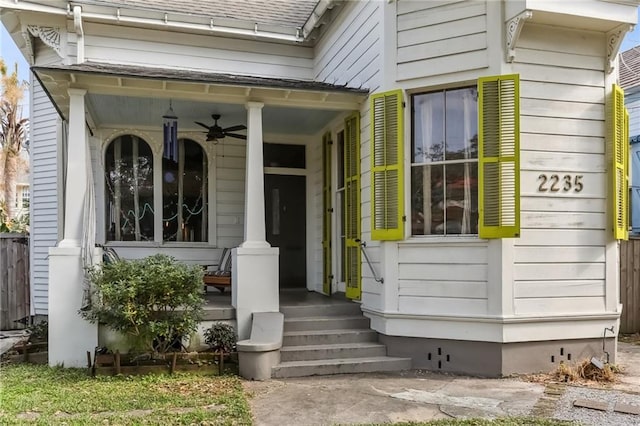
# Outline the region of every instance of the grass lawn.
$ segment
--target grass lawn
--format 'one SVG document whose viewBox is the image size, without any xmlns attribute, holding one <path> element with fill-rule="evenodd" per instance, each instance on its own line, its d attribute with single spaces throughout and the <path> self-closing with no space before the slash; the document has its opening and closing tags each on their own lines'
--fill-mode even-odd
<svg viewBox="0 0 640 426">
<path fill-rule="evenodd" d="M 200 376 L 191 374 L 127 377 L 88 377 L 85 370 L 50 368 L 45 366 L 25 365 L 9 365 L 0 367 L 0 425 L 21 424 L 67 424 L 71 425 L 118 424 L 202 424 L 248 425 L 252 423 L 249 407 L 243 392 L 240 379 L 233 376 Z"/>
</svg>

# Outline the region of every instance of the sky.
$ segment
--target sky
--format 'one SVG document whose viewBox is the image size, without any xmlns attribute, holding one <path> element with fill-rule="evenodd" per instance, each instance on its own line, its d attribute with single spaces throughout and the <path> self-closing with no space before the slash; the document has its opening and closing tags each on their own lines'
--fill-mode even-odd
<svg viewBox="0 0 640 426">
<path fill-rule="evenodd" d="M 628 50 L 636 46 L 640 45 L 640 24 L 635 26 L 634 31 L 627 34 L 620 48 L 620 52 Z"/>
<path fill-rule="evenodd" d="M 8 68 L 8 71 L 12 71 L 13 64 L 17 62 L 18 64 L 19 77 L 23 80 L 28 80 L 29 74 L 29 70 L 28 65 L 3 25 L 0 24 L 1 31 L 0 32 L 0 55 L 4 60 Z"/>
</svg>

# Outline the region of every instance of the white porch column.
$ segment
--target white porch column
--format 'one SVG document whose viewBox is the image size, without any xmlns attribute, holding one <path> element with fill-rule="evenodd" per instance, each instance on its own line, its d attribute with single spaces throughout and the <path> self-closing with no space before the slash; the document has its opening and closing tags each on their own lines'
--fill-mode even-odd
<svg viewBox="0 0 640 426">
<path fill-rule="evenodd" d="M 93 352 L 98 343 L 97 325 L 87 322 L 77 314 L 82 304 L 84 274 L 81 243 L 83 232 L 84 199 L 87 192 L 88 151 L 87 131 L 85 125 L 85 110 L 84 97 L 87 91 L 78 89 L 69 89 L 70 100 L 68 150 L 68 157 L 66 167 L 67 173 L 65 197 L 64 237 L 57 247 L 49 248 L 49 269 L 48 306 L 49 337 L 48 360 L 50 366 L 62 365 L 66 367 L 83 367 L 87 366 L 86 351 Z"/>
<path fill-rule="evenodd" d="M 248 112 L 247 123 L 246 171 L 245 192 L 245 213 L 244 242 L 233 250 L 232 287 L 232 304 L 236 309 L 238 339 L 250 338 L 251 320 L 253 312 L 277 312 L 279 308 L 279 291 L 278 248 L 272 248 L 266 240 L 264 185 L 262 118 L 263 102 L 247 102 L 246 107 Z"/>
<path fill-rule="evenodd" d="M 263 151 L 262 114 L 263 102 L 248 102 L 246 106 L 248 111 L 247 124 L 246 172 L 245 193 L 245 210 L 244 241 L 240 246 L 244 248 L 258 248 L 271 247 L 266 240 L 265 213 Z"/>
<path fill-rule="evenodd" d="M 85 98 L 86 90 L 78 89 L 69 89 L 70 105 L 69 111 L 68 142 L 65 190 L 65 208 L 63 240 L 59 243 L 59 247 L 81 247 L 82 235 L 84 196 L 86 194 L 87 170 L 86 162 L 87 156 L 87 143 L 85 121 Z"/>
</svg>

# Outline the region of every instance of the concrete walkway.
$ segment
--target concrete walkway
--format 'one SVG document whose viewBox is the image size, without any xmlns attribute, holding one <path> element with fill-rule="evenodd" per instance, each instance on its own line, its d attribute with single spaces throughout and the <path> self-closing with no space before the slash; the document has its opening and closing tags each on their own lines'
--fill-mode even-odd
<svg viewBox="0 0 640 426">
<path fill-rule="evenodd" d="M 0 355 L 4 354 L 11 349 L 15 345 L 21 341 L 28 339 L 28 333 L 24 330 L 9 330 L 7 331 L 0 331 Z"/>
<path fill-rule="evenodd" d="M 551 414 L 563 391 L 556 392 L 557 387 L 528 382 L 518 379 L 486 379 L 438 374 L 422 371 L 410 371 L 402 373 L 341 375 L 265 381 L 261 382 L 245 382 L 245 389 L 249 392 L 252 411 L 256 425 L 321 425 L 425 421 L 444 418 L 523 416 L 531 415 L 546 416 Z M 619 347 L 619 363 L 626 372 L 613 388 L 637 397 L 640 405 L 640 346 L 621 343 Z"/>
</svg>

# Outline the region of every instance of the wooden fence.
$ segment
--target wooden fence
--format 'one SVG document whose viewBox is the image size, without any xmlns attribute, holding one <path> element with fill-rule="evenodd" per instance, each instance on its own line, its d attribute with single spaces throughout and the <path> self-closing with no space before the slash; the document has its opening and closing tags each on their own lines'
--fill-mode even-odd
<svg viewBox="0 0 640 426">
<path fill-rule="evenodd" d="M 620 320 L 620 332 L 625 333 L 640 333 L 640 237 L 631 238 L 627 241 L 621 241 L 620 250 L 620 299 L 623 306 L 623 311 Z"/>
<path fill-rule="evenodd" d="M 20 320 L 28 319 L 30 315 L 29 243 L 29 238 L 23 234 L 7 233 L 0 233 L 0 330 L 8 330 L 28 327 L 28 322 Z"/>
</svg>

